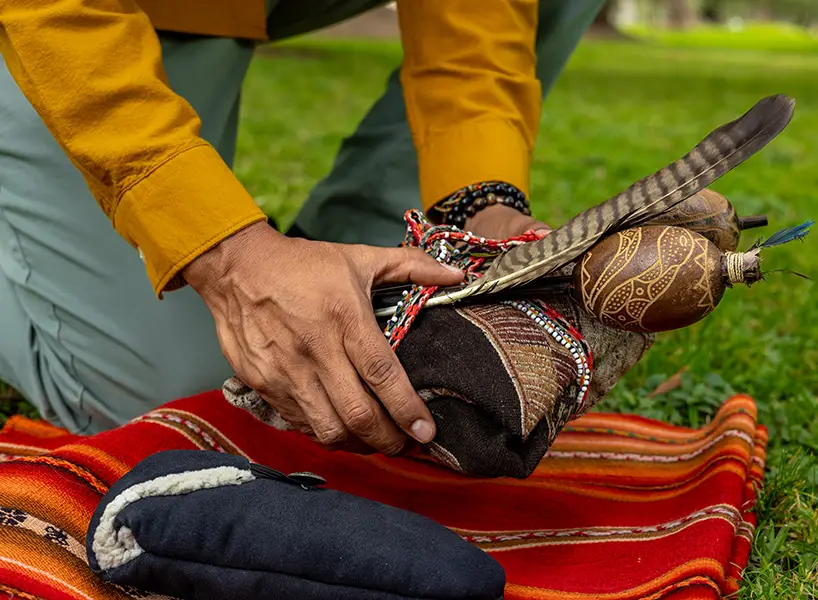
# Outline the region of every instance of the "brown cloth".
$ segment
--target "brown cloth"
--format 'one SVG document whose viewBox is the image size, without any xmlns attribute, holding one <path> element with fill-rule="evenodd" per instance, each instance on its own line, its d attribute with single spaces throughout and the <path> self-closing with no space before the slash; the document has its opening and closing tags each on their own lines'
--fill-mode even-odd
<svg viewBox="0 0 818 600">
<path fill-rule="evenodd" d="M 414 387 L 426 402 L 435 420 L 438 435 L 426 448 L 433 457 L 454 470 L 478 476 L 525 478 L 531 474 L 567 422 L 594 407 L 642 357 L 655 340 L 652 334 L 633 333 L 609 328 L 585 313 L 567 295 L 553 295 L 546 302 L 580 333 L 592 352 L 593 368 L 587 395 L 581 405 L 577 401 L 580 385 L 577 361 L 570 348 L 558 343 L 548 331 L 523 311 L 507 303 L 475 304 L 435 307 L 422 310 L 396 352 Z M 271 406 L 238 379 L 234 378 L 225 383 L 222 391 L 229 402 L 252 413 L 255 417 L 279 429 L 289 429 L 288 425 Z M 544 309 L 545 301 L 534 301 L 535 308 Z"/>
</svg>

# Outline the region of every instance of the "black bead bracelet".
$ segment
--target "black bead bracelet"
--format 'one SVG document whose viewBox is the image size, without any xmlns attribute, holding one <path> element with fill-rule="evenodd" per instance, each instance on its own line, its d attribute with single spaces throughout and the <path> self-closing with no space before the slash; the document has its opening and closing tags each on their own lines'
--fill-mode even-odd
<svg viewBox="0 0 818 600">
<path fill-rule="evenodd" d="M 472 217 L 481 210 L 491 205 L 500 204 L 512 207 L 526 215 L 531 215 L 529 202 L 525 194 L 512 185 L 501 182 L 484 182 L 463 187 L 433 207 L 429 216 L 442 224 L 454 226 L 463 229 L 468 218 Z"/>
</svg>

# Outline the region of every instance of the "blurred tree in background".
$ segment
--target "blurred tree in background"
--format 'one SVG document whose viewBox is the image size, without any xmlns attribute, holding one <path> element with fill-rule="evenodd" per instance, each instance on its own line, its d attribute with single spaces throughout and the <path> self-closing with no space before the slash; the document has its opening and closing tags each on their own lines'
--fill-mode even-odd
<svg viewBox="0 0 818 600">
<path fill-rule="evenodd" d="M 818 0 L 609 0 L 599 15 L 595 24 L 595 30 L 615 30 L 619 24 L 648 24 L 654 27 L 666 27 L 672 29 L 687 29 L 699 23 L 720 25 L 729 24 L 736 26 L 745 21 L 777 21 L 790 23 L 805 28 L 818 27 Z"/>
</svg>

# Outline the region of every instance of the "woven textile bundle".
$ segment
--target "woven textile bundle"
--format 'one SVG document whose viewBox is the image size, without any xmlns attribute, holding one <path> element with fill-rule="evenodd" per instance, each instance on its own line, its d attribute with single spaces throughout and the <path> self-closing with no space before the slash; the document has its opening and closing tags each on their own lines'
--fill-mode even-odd
<svg viewBox="0 0 818 600">
<path fill-rule="evenodd" d="M 567 292 L 549 292 L 541 298 L 513 297 L 424 308 L 424 303 L 438 288 L 414 286 L 385 300 L 399 309 L 395 316 L 382 318 L 380 323 L 416 391 L 427 404 L 435 420 L 438 434 L 426 448 L 436 460 L 457 471 L 483 477 L 529 477 L 566 423 L 594 407 L 641 358 L 655 340 L 653 335 L 608 327 L 582 310 Z M 470 280 L 478 277 L 487 258 L 540 238 L 531 232 L 504 241 L 480 238 L 456 227 L 433 225 L 418 211 L 412 209 L 405 214 L 407 229 L 404 246 L 419 247 L 439 261 L 460 267 Z M 284 431 L 292 427 L 258 394 L 234 376 L 223 385 L 223 392 L 229 403 L 246 410 L 265 423 Z M 574 268 L 571 264 L 560 271 L 568 277 Z"/>
<path fill-rule="evenodd" d="M 586 413 L 611 390 L 618 380 L 638 362 L 654 341 L 653 335 L 610 329 L 585 313 L 567 296 L 556 295 L 541 300 L 437 307 L 421 311 L 396 352 L 415 389 L 427 403 L 437 425 L 437 434 L 426 450 L 441 463 L 457 471 L 484 477 L 529 477 L 560 431 L 570 419 Z M 290 427 L 257 393 L 234 377 L 222 389 L 229 402 L 252 413 L 256 418 L 281 430 Z"/>
</svg>

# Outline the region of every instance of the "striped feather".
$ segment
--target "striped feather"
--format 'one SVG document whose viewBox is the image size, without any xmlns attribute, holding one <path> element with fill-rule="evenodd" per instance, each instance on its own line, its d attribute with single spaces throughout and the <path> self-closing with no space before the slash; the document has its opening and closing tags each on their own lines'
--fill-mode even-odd
<svg viewBox="0 0 818 600">
<path fill-rule="evenodd" d="M 581 213 L 543 239 L 516 247 L 496 259 L 481 278 L 458 290 L 442 292 L 428 302 L 428 306 L 446 304 L 479 294 L 486 294 L 521 285 L 548 274 L 570 263 L 607 235 L 617 231 L 637 226 L 659 216 L 712 183 L 759 151 L 782 132 L 790 122 L 794 113 L 795 101 L 787 95 L 777 95 L 763 99 L 741 117 L 714 130 L 685 156 L 657 172 L 637 182 L 626 190 L 602 203 Z"/>
</svg>

